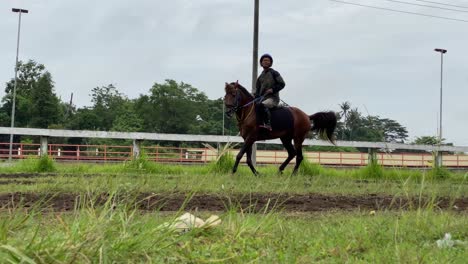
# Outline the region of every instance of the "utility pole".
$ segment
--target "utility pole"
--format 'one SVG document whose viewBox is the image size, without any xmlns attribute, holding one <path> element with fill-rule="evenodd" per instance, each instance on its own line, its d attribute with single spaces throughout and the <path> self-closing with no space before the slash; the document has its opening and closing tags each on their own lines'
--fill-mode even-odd
<svg viewBox="0 0 468 264">
<path fill-rule="evenodd" d="M 254 13 L 254 19 L 253 40 L 253 44 L 252 77 L 252 91 L 253 93 L 255 89 L 258 72 L 258 44 L 259 22 L 259 0 L 255 0 Z M 252 162 L 255 167 L 256 165 L 256 155 L 257 145 L 255 142 L 252 146 Z"/>
</svg>

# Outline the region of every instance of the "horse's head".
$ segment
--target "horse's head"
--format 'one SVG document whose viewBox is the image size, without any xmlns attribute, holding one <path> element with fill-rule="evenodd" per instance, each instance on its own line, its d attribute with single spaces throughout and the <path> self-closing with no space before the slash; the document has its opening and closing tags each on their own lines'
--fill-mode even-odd
<svg viewBox="0 0 468 264">
<path fill-rule="evenodd" d="M 226 109 L 225 113 L 229 118 L 238 110 L 240 102 L 240 97 L 239 86 L 238 82 L 234 82 L 236 83 L 225 83 L 225 95 L 223 100 L 225 105 Z"/>
</svg>

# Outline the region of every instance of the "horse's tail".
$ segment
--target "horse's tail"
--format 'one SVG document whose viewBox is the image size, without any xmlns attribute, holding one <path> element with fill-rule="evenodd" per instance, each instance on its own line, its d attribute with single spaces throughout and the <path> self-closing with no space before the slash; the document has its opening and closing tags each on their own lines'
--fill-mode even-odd
<svg viewBox="0 0 468 264">
<path fill-rule="evenodd" d="M 337 118 L 335 113 L 331 111 L 328 112 L 318 112 L 314 114 L 309 116 L 309 119 L 313 122 L 311 130 L 313 131 L 317 131 L 318 134 L 321 139 L 327 140 L 331 142 L 332 144 L 336 144 L 333 136 L 337 123 Z"/>
</svg>

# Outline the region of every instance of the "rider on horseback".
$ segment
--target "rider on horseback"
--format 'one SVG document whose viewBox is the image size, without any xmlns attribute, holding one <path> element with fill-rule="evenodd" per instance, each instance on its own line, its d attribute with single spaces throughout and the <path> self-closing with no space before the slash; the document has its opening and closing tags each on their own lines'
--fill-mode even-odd
<svg viewBox="0 0 468 264">
<path fill-rule="evenodd" d="M 265 114 L 265 118 L 263 127 L 271 131 L 271 116 L 270 109 L 278 106 L 280 101 L 279 95 L 279 91 L 285 87 L 285 83 L 279 72 L 271 68 L 273 61 L 272 55 L 267 54 L 263 54 L 260 59 L 260 64 L 263 68 L 263 70 L 256 82 L 256 87 L 253 95 L 256 99 L 261 96 L 265 96 L 264 97 L 261 103 L 264 107 Z"/>
</svg>

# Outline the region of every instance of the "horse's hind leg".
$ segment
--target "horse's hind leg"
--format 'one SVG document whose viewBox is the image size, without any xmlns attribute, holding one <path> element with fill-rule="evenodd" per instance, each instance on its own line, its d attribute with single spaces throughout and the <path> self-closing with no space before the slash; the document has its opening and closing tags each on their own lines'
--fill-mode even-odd
<svg viewBox="0 0 468 264">
<path fill-rule="evenodd" d="M 293 145 L 292 144 L 292 140 L 291 138 L 287 138 L 283 137 L 285 138 L 280 138 L 283 145 L 286 149 L 288 153 L 288 155 L 287 159 L 283 162 L 279 168 L 279 172 L 282 173 L 285 168 L 294 157 L 295 157 L 296 153 L 296 152 Z"/>
<path fill-rule="evenodd" d="M 303 156 L 302 147 L 303 140 L 294 139 L 294 145 L 296 152 L 296 163 L 293 171 L 293 175 L 297 173 L 298 170 L 300 165 L 304 158 Z"/>
<path fill-rule="evenodd" d="M 252 145 L 251 145 L 247 148 L 246 152 L 247 156 L 247 163 L 254 175 L 258 175 L 258 170 L 257 172 L 254 166 L 253 167 L 252 158 Z"/>
</svg>

